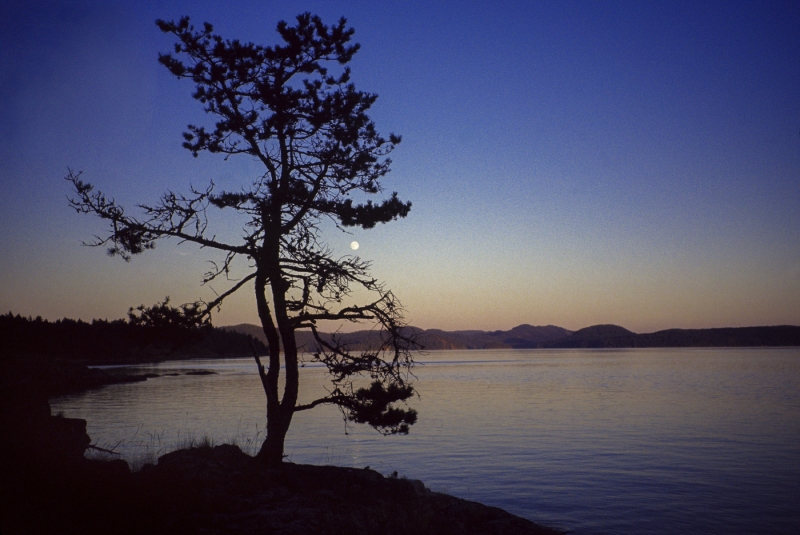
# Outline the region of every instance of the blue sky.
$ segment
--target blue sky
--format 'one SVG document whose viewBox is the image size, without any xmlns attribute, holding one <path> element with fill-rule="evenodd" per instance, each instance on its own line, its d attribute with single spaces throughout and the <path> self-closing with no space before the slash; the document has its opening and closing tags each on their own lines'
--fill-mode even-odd
<svg viewBox="0 0 800 535">
<path fill-rule="evenodd" d="M 345 15 L 363 47 L 351 64 L 356 87 L 380 95 L 372 114 L 380 132 L 404 135 L 384 186 L 414 203 L 407 219 L 369 231 L 325 235 L 333 249 L 346 255 L 353 238 L 361 243 L 360 256 L 373 261 L 373 273 L 399 295 L 413 324 L 430 329 L 507 329 L 521 323 L 556 324 L 573 330 L 597 323 L 616 323 L 641 333 L 665 328 L 800 324 L 800 5 L 796 2 L 300 2 L 5 2 L 0 14 L 0 311 L 47 317 L 119 318 L 133 305 L 154 303 L 169 294 L 175 303 L 213 298 L 213 288 L 199 286 L 209 252 L 168 242 L 128 263 L 79 244 L 104 230 L 99 221 L 69 211 L 64 176 L 70 167 L 127 206 L 155 200 L 167 187 L 180 191 L 209 182 L 234 188 L 260 171 L 250 162 L 205 155 L 195 159 L 179 145 L 186 124 L 210 122 L 190 95 L 192 86 L 171 76 L 155 59 L 173 43 L 154 26 L 156 18 L 210 21 L 221 35 L 268 45 L 277 42 L 276 22 L 309 10 L 331 23 Z M 214 321 L 218 325 L 258 321 L 250 293 L 231 300 Z M 236 222 L 220 221 L 219 232 L 236 232 Z"/>
</svg>

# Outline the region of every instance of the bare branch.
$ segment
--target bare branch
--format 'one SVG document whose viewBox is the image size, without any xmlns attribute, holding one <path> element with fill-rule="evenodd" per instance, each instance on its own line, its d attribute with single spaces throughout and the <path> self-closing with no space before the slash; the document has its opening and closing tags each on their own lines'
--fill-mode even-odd
<svg viewBox="0 0 800 535">
<path fill-rule="evenodd" d="M 219 296 L 214 300 L 207 304 L 206 311 L 207 315 L 211 309 L 220 307 L 223 300 L 237 291 L 248 282 L 256 278 L 256 273 L 251 273 L 238 282 L 238 283 L 228 290 Z"/>
</svg>

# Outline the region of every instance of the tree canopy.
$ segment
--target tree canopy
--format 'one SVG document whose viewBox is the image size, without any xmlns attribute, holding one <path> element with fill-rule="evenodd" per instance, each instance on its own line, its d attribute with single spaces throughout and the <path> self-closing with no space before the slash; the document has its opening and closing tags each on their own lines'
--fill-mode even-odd
<svg viewBox="0 0 800 535">
<path fill-rule="evenodd" d="M 256 353 L 255 357 L 267 400 L 267 436 L 259 456 L 269 463 L 281 463 L 284 438 L 294 413 L 323 404 L 336 404 L 349 421 L 367 423 L 385 433 L 407 433 L 417 414 L 403 404 L 415 393 L 409 381 L 414 343 L 403 321 L 402 309 L 396 297 L 369 273 L 370 264 L 355 255 L 336 257 L 322 239 L 321 223 L 330 219 L 341 231 L 350 226 L 368 229 L 406 216 L 412 206 L 393 193 L 378 201 L 356 202 L 354 197 L 382 193 L 382 180 L 391 168 L 389 155 L 402 139 L 397 135 L 381 136 L 367 113 L 378 96 L 355 89 L 348 65 L 360 46 L 350 42 L 354 32 L 343 19 L 328 27 L 316 15 L 299 14 L 294 25 L 281 21 L 277 27 L 282 43 L 269 47 L 220 38 L 209 23 L 195 29 L 187 16 L 177 21 L 156 21 L 160 30 L 177 38 L 173 52 L 159 55 L 159 62 L 178 78 L 191 80 L 196 86 L 192 95 L 215 120 L 213 126 L 189 125 L 182 145 L 195 156 L 205 152 L 252 158 L 261 164 L 263 173 L 244 179 L 238 190 L 218 191 L 213 183 L 184 195 L 167 190 L 156 204 L 139 205 L 141 213 L 135 216 L 71 171 L 67 177 L 75 190 L 69 204 L 79 212 L 93 214 L 111 223 L 107 234 L 90 243 L 127 260 L 154 247 L 158 239 L 173 238 L 222 252 L 222 260 L 205 274 L 202 282 L 231 281 L 227 289 L 203 307 L 205 315 L 220 307 L 225 299 L 246 286 L 255 290 L 257 310 L 270 350 L 266 367 Z M 305 404 L 297 404 L 299 351 L 293 332 L 310 328 L 318 342 L 311 358 L 328 366 L 332 383 L 328 395 Z M 322 337 L 317 330 L 320 321 L 372 321 L 383 334 L 375 348 L 354 353 L 336 337 Z M 226 242 L 208 232 L 209 219 L 219 212 L 233 212 L 246 217 L 241 240 Z M 364 303 L 354 302 L 356 288 L 372 297 Z M 282 397 L 278 389 L 282 363 L 286 370 Z M 244 258 L 248 267 L 242 275 L 233 263 Z"/>
</svg>

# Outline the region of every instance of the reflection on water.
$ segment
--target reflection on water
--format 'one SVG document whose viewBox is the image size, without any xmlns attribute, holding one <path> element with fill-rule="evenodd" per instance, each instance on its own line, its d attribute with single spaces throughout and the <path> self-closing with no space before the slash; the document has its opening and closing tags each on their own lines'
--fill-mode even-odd
<svg viewBox="0 0 800 535">
<path fill-rule="evenodd" d="M 431 488 L 499 507 L 546 524 L 566 528 L 576 534 L 761 533 L 800 534 L 800 349 L 747 349 L 555 350 L 444 351 L 425 354 L 417 371 L 419 421 L 408 436 L 383 437 L 372 429 L 345 425 L 335 407 L 322 407 L 296 415 L 287 438 L 287 453 L 293 462 L 371 467 L 387 474 L 393 471 L 425 481 Z M 88 420 L 89 434 L 100 446 L 114 446 L 130 458 L 161 453 L 183 443 L 208 437 L 218 443 L 234 441 L 253 453 L 263 440 L 265 399 L 253 362 L 244 359 L 179 361 L 138 368 L 157 373 L 181 373 L 140 383 L 113 386 L 52 401 L 53 410 Z M 324 393 L 325 369 L 307 366 L 301 370 L 301 403 Z M 184 375 L 188 370 L 216 370 L 217 375 Z"/>
</svg>

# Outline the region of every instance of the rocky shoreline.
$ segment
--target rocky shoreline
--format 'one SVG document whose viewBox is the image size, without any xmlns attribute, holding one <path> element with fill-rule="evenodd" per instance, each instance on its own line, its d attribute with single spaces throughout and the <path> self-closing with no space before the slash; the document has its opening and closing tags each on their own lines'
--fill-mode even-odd
<svg viewBox="0 0 800 535">
<path fill-rule="evenodd" d="M 278 468 L 267 468 L 235 446 L 198 447 L 176 451 L 160 457 L 156 465 L 147 465 L 134 474 L 123 460 L 103 461 L 86 459 L 83 455 L 91 440 L 86 431 L 86 421 L 51 415 L 48 399 L 53 395 L 99 386 L 102 381 L 116 382 L 91 370 L 64 371 L 62 364 L 42 360 L 21 362 L 2 361 L 0 380 L 0 529 L 4 535 L 29 533 L 210 534 L 421 534 L 561 534 L 499 509 L 428 490 L 421 481 L 381 475 L 374 470 L 286 463 Z"/>
</svg>

